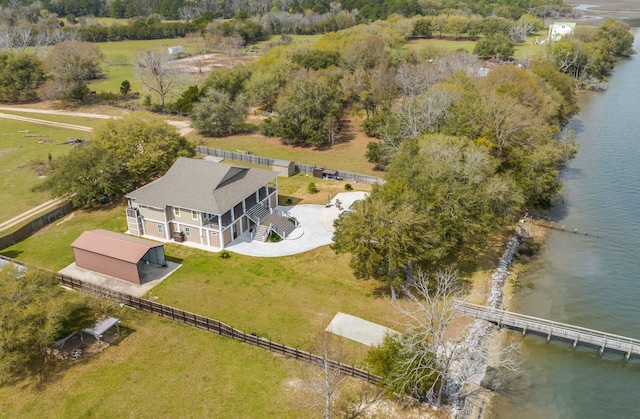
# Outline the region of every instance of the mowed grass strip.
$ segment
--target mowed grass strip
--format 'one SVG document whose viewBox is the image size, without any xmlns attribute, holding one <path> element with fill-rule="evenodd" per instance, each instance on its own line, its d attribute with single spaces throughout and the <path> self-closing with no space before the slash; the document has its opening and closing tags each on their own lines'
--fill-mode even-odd
<svg viewBox="0 0 640 419">
<path fill-rule="evenodd" d="M 67 154 L 73 145 L 60 145 L 70 138 L 79 138 L 88 139 L 90 133 L 0 118 L 0 200 L 2 207 L 0 214 L 0 222 L 10 219 L 50 199 L 49 192 L 34 189 L 45 181 L 46 173 L 38 171 L 40 163 L 48 164 L 48 157 L 51 153 L 53 166 L 58 159 Z"/>
<path fill-rule="evenodd" d="M 296 380 L 302 368 L 306 367 L 291 359 L 277 356 L 271 352 L 148 314 L 127 310 L 120 315 L 124 326 L 122 340 L 96 355 L 69 363 L 67 368 L 56 373 L 43 385 L 30 378 L 11 386 L 0 387 L 0 417 L 17 418 L 49 417 L 54 418 L 70 417 L 167 418 L 193 417 L 226 418 L 238 417 L 255 418 L 308 417 L 309 412 L 295 409 L 294 394 L 289 383 Z"/>
</svg>

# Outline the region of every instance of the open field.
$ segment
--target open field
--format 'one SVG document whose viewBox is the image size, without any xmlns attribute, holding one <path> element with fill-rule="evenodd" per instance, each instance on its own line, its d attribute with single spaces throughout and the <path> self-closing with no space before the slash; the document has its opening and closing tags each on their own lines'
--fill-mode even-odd
<svg viewBox="0 0 640 419">
<path fill-rule="evenodd" d="M 150 315 L 127 310 L 121 314 L 124 327 L 124 336 L 120 342 L 91 357 L 67 363 L 67 368 L 54 371 L 44 385 L 33 379 L 27 379 L 12 386 L 0 387 L 0 418 L 65 417 L 133 417 L 137 418 L 206 417 L 280 418 L 284 416 L 294 418 L 309 417 L 309 411 L 294 410 L 296 394 L 290 383 L 298 378 L 303 367 L 294 360 L 283 358 L 261 349 Z"/>
<path fill-rule="evenodd" d="M 476 41 L 461 40 L 433 39 L 411 39 L 405 45 L 406 48 L 418 51 L 449 52 L 454 52 L 460 50 L 464 50 L 472 54 Z M 543 32 L 529 36 L 523 44 L 517 45 L 515 47 L 514 57 L 519 59 L 528 58 L 534 58 L 538 56 L 540 52 L 541 46 L 535 44 L 536 37 L 542 40 L 546 37 L 546 33 Z"/>
<path fill-rule="evenodd" d="M 179 45 L 183 46 L 185 54 L 193 54 L 202 48 L 202 37 L 194 37 L 192 38 L 175 38 L 151 40 L 137 40 L 114 42 L 106 42 L 96 43 L 105 56 L 105 61 L 102 66 L 104 74 L 104 78 L 92 81 L 89 85 L 90 89 L 99 92 L 108 92 L 119 93 L 119 89 L 122 81 L 127 80 L 131 83 L 131 92 L 139 92 L 142 96 L 146 93 L 146 89 L 136 74 L 135 68 L 136 56 L 137 51 L 148 49 L 160 49 L 165 50 L 169 47 Z"/>
<path fill-rule="evenodd" d="M 93 118 L 78 116 L 56 115 L 52 114 L 25 112 L 21 112 L 19 108 L 14 108 L 14 110 L 0 110 L 0 113 L 2 113 L 49 121 L 95 128 L 105 123 L 106 119 Z M 79 131 L 75 131 L 78 137 L 88 136 L 90 133 L 84 133 Z M 43 127 L 35 123 L 34 126 L 40 126 L 42 130 L 48 127 Z M 3 119 L 1 120 L 3 123 L 7 120 Z"/>
<path fill-rule="evenodd" d="M 78 131 L 23 122 L 6 119 L 1 119 L 2 128 L 0 132 L 0 171 L 2 175 L 0 182 L 0 202 L 2 202 L 2 210 L 0 214 L 0 221 L 5 221 L 48 200 L 49 192 L 33 189 L 45 181 L 39 175 L 46 176 L 48 164 L 48 155 L 51 154 L 54 166 L 57 159 L 67 153 L 72 146 L 59 144 L 71 138 L 88 138 L 87 133 Z"/>
<path fill-rule="evenodd" d="M 312 147 L 296 147 L 282 144 L 278 138 L 270 138 L 257 134 L 242 134 L 219 138 L 209 137 L 202 137 L 194 133 L 189 136 L 192 141 L 198 145 L 232 151 L 249 151 L 255 155 L 286 160 L 338 170 L 342 170 L 380 177 L 384 177 L 384 172 L 374 171 L 374 164 L 367 162 L 365 156 L 367 144 L 377 140 L 352 128 L 348 128 L 341 136 L 345 141 L 337 143 L 333 148 L 319 150 Z"/>
</svg>

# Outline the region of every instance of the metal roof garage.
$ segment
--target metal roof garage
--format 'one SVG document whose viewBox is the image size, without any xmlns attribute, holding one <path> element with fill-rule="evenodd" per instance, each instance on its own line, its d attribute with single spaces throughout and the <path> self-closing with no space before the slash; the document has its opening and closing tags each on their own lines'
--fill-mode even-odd
<svg viewBox="0 0 640 419">
<path fill-rule="evenodd" d="M 136 284 L 141 284 L 140 275 L 141 268 L 149 264 L 166 266 L 166 262 L 163 245 L 159 243 L 105 230 L 99 229 L 84 232 L 71 244 L 76 262 L 76 266 L 118 278 Z"/>
</svg>

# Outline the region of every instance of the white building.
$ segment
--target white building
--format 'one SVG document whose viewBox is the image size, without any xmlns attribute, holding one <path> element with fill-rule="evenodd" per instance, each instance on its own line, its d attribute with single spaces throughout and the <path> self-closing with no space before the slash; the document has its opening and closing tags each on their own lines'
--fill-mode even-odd
<svg viewBox="0 0 640 419">
<path fill-rule="evenodd" d="M 558 40 L 565 36 L 573 33 L 575 29 L 576 23 L 570 22 L 555 22 L 549 26 L 549 33 L 548 38 L 549 42 L 553 42 Z"/>
</svg>

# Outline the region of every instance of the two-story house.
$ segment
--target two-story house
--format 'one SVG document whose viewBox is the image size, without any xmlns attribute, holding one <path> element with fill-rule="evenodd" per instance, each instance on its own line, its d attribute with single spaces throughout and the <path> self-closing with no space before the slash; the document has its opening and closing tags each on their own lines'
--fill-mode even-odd
<svg viewBox="0 0 640 419">
<path fill-rule="evenodd" d="M 126 195 L 128 201 L 127 218 L 129 232 L 134 235 L 156 237 L 166 240 L 186 241 L 209 247 L 222 249 L 245 231 L 256 228 L 256 224 L 260 224 L 260 215 L 250 216 L 252 209 L 254 214 L 268 214 L 270 208 L 277 206 L 277 173 L 273 171 L 243 167 L 197 159 L 180 157 L 164 176 Z"/>
</svg>

